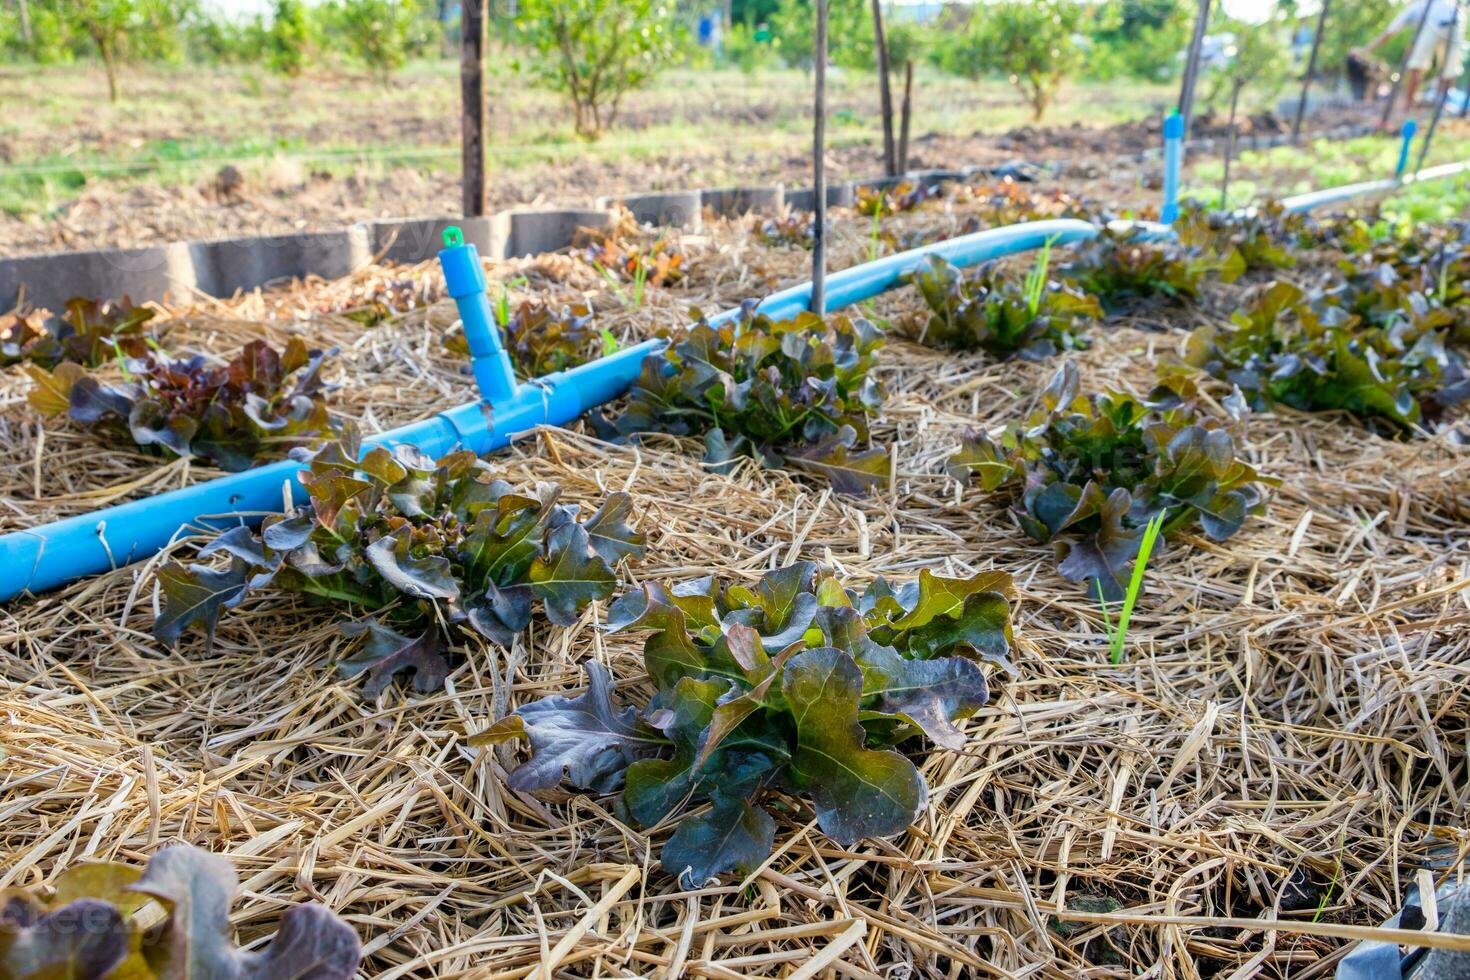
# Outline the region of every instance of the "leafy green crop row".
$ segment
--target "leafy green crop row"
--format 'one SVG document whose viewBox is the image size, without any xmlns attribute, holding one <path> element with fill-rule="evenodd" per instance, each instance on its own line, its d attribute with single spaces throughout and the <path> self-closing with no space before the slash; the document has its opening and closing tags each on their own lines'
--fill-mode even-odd
<svg viewBox="0 0 1470 980">
<path fill-rule="evenodd" d="M 740 323 L 712 326 L 695 310 L 696 324 L 662 354 L 647 358 L 626 406 L 609 428 L 621 437 L 652 431 L 704 437 L 707 464 L 722 473 L 740 456 L 752 455 L 773 466 L 789 465 L 826 475 L 840 492 L 856 492 L 887 480 L 892 469 L 887 452 L 879 447 L 859 449 L 869 438 L 869 419 L 880 412 L 885 397 L 881 384 L 869 374 L 884 340 L 882 331 L 864 319 L 804 313 L 789 321 L 775 321 L 747 306 Z"/>
<path fill-rule="evenodd" d="M 1038 542 L 1058 541 L 1058 571 L 1069 580 L 1087 582 L 1088 591 L 1110 601 L 1121 599 L 1146 525 L 1156 514 L 1165 513 L 1165 534 L 1197 524 L 1215 541 L 1230 538 L 1263 503 L 1262 485 L 1274 484 L 1236 456 L 1244 405 L 1236 399 L 1226 400 L 1234 414 L 1226 421 L 1201 412 L 1197 389 L 1187 377 L 1167 377 L 1145 402 L 1118 390 L 1084 398 L 1078 394 L 1079 374 L 1069 361 L 1055 374 L 1041 395 L 1039 408 L 1026 420 L 1011 423 L 997 439 L 982 431 L 971 431 L 949 463 L 952 474 L 964 480 L 974 475 L 986 492 L 1013 486 L 1021 491 L 1013 512 L 1026 533 Z"/>
<path fill-rule="evenodd" d="M 229 555 L 227 568 L 169 563 L 158 572 L 166 603 L 153 631 L 170 645 L 191 625 L 211 634 L 221 610 L 239 604 L 250 590 L 270 586 L 336 604 L 365 619 L 349 622 L 347 632 L 367 634 L 364 651 L 341 666 L 347 677 L 366 672 L 368 696 L 377 695 L 399 671 L 413 670 L 413 683 L 421 692 L 437 689 L 449 670 L 444 653 L 454 635 L 466 630 L 506 647 L 529 623 L 537 600 L 552 623 L 571 626 L 590 601 L 610 597 L 616 582 L 613 566 L 624 556 L 642 554 L 644 538 L 627 525 L 632 500 L 624 493 L 611 494 L 600 510 L 579 522 L 577 506 L 558 503 L 555 487 L 525 495 L 494 477 L 490 466 L 466 450 L 433 461 L 409 446 L 373 449 L 363 456 L 357 432 L 349 427 L 342 437 L 309 457 L 309 469 L 300 476 L 310 501 L 288 513 L 267 518 L 258 534 L 241 525 L 213 539 L 199 555 Z"/>
<path fill-rule="evenodd" d="M 151 351 L 142 357 L 123 359 L 124 382 L 101 382 L 77 362 L 64 359 L 52 371 L 33 363 L 25 366 L 34 383 L 27 397 L 31 405 L 49 418 L 64 415 L 85 426 L 96 428 L 111 439 L 128 439 L 141 448 L 181 456 L 198 456 L 226 470 L 242 471 L 267 455 L 280 456 L 293 447 L 311 444 L 334 430 L 323 397 L 326 387 L 319 375 L 326 353 L 307 349 L 302 341 L 293 337 L 281 353 L 264 341 L 252 341 L 225 366 L 211 366 L 202 355 L 175 361 Z"/>
</svg>

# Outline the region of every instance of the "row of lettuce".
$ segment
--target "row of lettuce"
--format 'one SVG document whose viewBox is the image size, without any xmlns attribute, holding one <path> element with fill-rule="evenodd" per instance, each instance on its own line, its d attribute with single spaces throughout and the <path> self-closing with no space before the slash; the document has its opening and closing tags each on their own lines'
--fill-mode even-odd
<svg viewBox="0 0 1470 980">
<path fill-rule="evenodd" d="M 1245 215 L 1187 214 L 1174 240 L 1109 229 L 1056 266 L 1048 248 L 1025 270 L 992 263 L 967 274 L 933 258 L 912 277 L 929 310 L 912 338 L 941 348 L 1041 360 L 1085 348 L 1101 320 L 1149 304 L 1201 305 L 1210 279 L 1253 282 L 1227 323 L 1201 325 L 1158 368 L 1157 385 L 1143 397 L 1115 389 L 1088 393 L 1075 363 L 1063 361 L 1025 419 L 965 434 L 947 472 L 1007 500 L 1020 531 L 1056 548 L 1059 574 L 1108 602 L 1123 596 L 1148 523 L 1224 541 L 1262 510 L 1272 479 L 1247 463 L 1244 424 L 1254 409 L 1344 410 L 1393 437 L 1423 436 L 1469 391 L 1461 349 L 1470 337 L 1470 230 L 1451 225 L 1391 234 L 1359 217 L 1317 221 L 1269 207 Z M 614 492 L 587 516 L 554 487 L 514 488 L 471 452 L 430 459 L 408 446 L 362 452 L 358 431 L 330 414 L 322 368 L 331 353 L 254 341 L 224 366 L 167 357 L 144 309 L 76 303 L 59 319 L 11 327 L 0 355 L 31 372 L 36 409 L 127 434 L 141 447 L 237 469 L 289 448 L 305 461 L 306 504 L 212 539 L 193 564 L 166 563 L 157 574 L 164 598 L 154 632 L 169 645 L 194 628 L 212 640 L 219 616 L 261 589 L 283 590 L 344 610 L 347 630 L 365 637 L 341 673 L 365 676 L 364 695 L 376 698 L 402 674 L 422 693 L 440 689 L 461 652 L 480 640 L 508 648 L 542 610 L 549 623 L 569 627 L 617 592 L 620 564 L 644 557 L 633 496 Z M 619 706 L 606 668 L 589 662 L 587 692 L 527 703 L 474 738 L 480 746 L 528 740 L 531 754 L 508 778 L 513 790 L 544 791 L 562 782 L 617 797 L 620 816 L 643 829 L 675 825 L 662 850 L 665 869 L 688 884 L 758 868 L 774 848 L 778 794 L 807 800 L 821 830 L 840 845 L 901 832 L 924 810 L 929 789 L 911 757 L 919 744 L 963 748 L 959 723 L 988 703 L 990 670 L 1011 668 L 1013 582 L 1001 571 L 854 586 L 813 563 L 796 562 L 749 581 L 649 582 L 611 602 L 608 627 L 645 632 L 644 665 L 655 694 L 643 707 Z M 886 334 L 865 317 L 804 315 L 778 323 L 747 308 L 739 323 L 714 326 L 700 316 L 646 363 L 628 398 L 592 424 L 613 440 L 655 431 L 700 439 L 711 471 L 758 464 L 798 470 L 855 495 L 892 483 L 892 453 L 873 439 L 886 397 L 875 371 Z M 595 337 L 591 311 L 528 305 L 500 312 L 521 365 L 567 367 Z M 61 913 L 32 901 L 0 928 L 13 938 Z M 1278 279 L 1302 257 L 1312 263 L 1310 288 Z M 667 272 L 678 265 L 662 245 L 643 252 Z M 1073 208 L 1053 195 L 1030 216 Z"/>
</svg>

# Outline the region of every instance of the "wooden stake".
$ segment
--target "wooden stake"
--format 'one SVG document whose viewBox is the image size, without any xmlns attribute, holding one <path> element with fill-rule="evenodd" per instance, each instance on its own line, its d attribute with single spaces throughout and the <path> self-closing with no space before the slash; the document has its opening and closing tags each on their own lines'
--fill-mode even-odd
<svg viewBox="0 0 1470 980">
<path fill-rule="evenodd" d="M 1211 0 L 1199 0 L 1199 7 L 1186 61 L 1177 110 L 1180 114 L 1183 125 L 1183 146 L 1187 148 L 1189 138 L 1193 104 L 1202 46 L 1209 19 Z"/>
<path fill-rule="evenodd" d="M 871 5 L 874 28 L 879 77 L 880 99 L 884 145 L 884 163 L 886 176 L 893 177 L 899 173 L 895 148 L 893 117 L 893 104 L 890 83 L 890 64 L 880 0 L 872 0 Z"/>
<path fill-rule="evenodd" d="M 486 0 L 462 0 L 461 92 L 462 96 L 462 208 L 464 217 L 480 217 L 486 213 L 485 136 L 489 124 L 484 85 L 488 22 L 485 13 Z"/>
<path fill-rule="evenodd" d="M 1290 142 L 1293 146 L 1297 145 L 1304 116 L 1310 86 L 1316 69 L 1320 47 L 1324 34 L 1326 20 L 1331 0 L 1322 0 L 1322 6 L 1319 15 L 1296 113 L 1294 119 Z"/>
<path fill-rule="evenodd" d="M 825 314 L 825 282 L 826 181 L 824 164 L 825 138 L 827 36 L 827 0 L 816 0 L 815 69 L 814 119 L 813 136 L 814 236 L 812 255 L 812 277 L 811 310 L 819 315 Z"/>
<path fill-rule="evenodd" d="M 905 173 L 908 169 L 908 155 L 912 104 L 913 60 L 906 60 L 904 90 L 901 112 L 901 124 L 898 148 L 898 170 Z"/>
</svg>

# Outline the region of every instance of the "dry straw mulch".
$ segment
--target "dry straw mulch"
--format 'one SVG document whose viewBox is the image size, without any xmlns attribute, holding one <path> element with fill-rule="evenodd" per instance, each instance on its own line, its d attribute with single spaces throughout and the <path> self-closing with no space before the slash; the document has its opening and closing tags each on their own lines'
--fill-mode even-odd
<svg viewBox="0 0 1470 980">
<path fill-rule="evenodd" d="M 320 899 L 347 917 L 365 941 L 365 977 L 676 976 L 892 977 L 1329 976 L 1347 941 L 1393 913 L 1407 885 L 1465 857 L 1470 698 L 1470 456 L 1446 434 L 1414 442 L 1387 441 L 1342 416 L 1258 415 L 1250 421 L 1250 460 L 1284 482 L 1261 517 L 1224 545 L 1186 536 L 1152 562 L 1122 665 L 1108 665 L 1101 613 L 1008 518 L 1005 504 L 942 476 L 943 460 L 967 425 L 998 425 L 1024 411 L 1054 366 L 941 354 L 895 339 L 883 357 L 890 404 L 875 437 L 895 448 L 898 478 L 873 497 L 844 498 L 801 476 L 745 465 L 729 478 L 704 472 L 693 445 L 655 436 L 638 446 L 609 446 L 576 429 L 535 432 L 494 458 L 510 481 L 559 481 L 566 499 L 593 504 L 612 488 L 633 493 L 649 558 L 622 571 L 627 584 L 707 574 L 744 580 L 797 558 L 827 561 L 855 579 L 1003 567 L 1018 579 L 1016 676 L 997 676 L 994 702 L 968 723 L 969 748 L 927 756 L 932 807 L 905 836 L 837 849 L 798 806 L 779 829 L 777 854 L 750 879 L 684 892 L 656 866 L 666 826 L 645 834 L 617 822 L 606 799 L 530 799 L 504 787 L 516 750 L 472 751 L 465 740 L 518 703 L 583 687 L 586 660 L 606 662 L 629 697 L 646 696 L 638 636 L 604 635 L 598 606 L 571 630 L 537 625 L 509 651 L 472 642 L 442 693 L 424 697 L 394 688 L 372 705 L 331 669 L 348 647 L 329 612 L 268 592 L 225 615 L 212 650 L 195 637 L 170 652 L 150 637 L 154 561 L 11 604 L 0 615 L 0 886 L 44 884 L 66 865 L 90 858 L 137 861 L 169 841 L 187 840 L 231 856 L 245 882 L 234 920 L 245 941 L 269 934 L 287 904 Z M 453 308 L 438 300 L 370 329 L 325 312 L 384 277 L 433 277 L 423 266 L 175 310 L 165 323 L 169 347 L 228 352 L 246 339 L 298 332 L 341 349 L 336 407 L 371 429 L 399 424 L 471 397 L 470 381 L 439 341 Z M 9 530 L 209 475 L 97 443 L 62 424 L 36 425 L 9 375 L 0 412 L 2 526 Z M 752 246 L 738 222 L 691 239 L 692 282 L 625 311 L 595 272 L 567 255 L 519 262 L 493 272 L 530 279 L 514 293 L 593 298 L 616 334 L 629 339 L 678 324 L 690 303 L 710 309 L 803 277 L 805 256 Z M 1078 356 L 1086 386 L 1150 387 L 1153 360 L 1181 338 L 1128 323 L 1187 323 L 1203 314 L 1164 310 L 1095 331 L 1096 346 Z M 838 231 L 837 262 L 858 261 L 867 245 L 861 218 Z M 901 291 L 873 303 L 873 312 L 903 323 L 918 315 L 914 296 Z M 956 221 L 942 205 L 911 221 Z"/>
</svg>

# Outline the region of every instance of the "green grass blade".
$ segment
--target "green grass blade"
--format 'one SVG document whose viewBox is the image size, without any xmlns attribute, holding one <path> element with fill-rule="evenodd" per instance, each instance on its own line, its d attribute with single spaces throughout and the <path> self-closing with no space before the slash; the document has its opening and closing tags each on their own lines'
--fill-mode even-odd
<svg viewBox="0 0 1470 980">
<path fill-rule="evenodd" d="M 1153 517 L 1145 528 L 1116 630 L 1111 632 L 1110 654 L 1109 659 L 1111 664 L 1118 664 L 1122 662 L 1128 627 L 1132 612 L 1140 592 L 1148 560 L 1155 542 L 1160 534 L 1167 511 L 1162 511 Z"/>
</svg>

